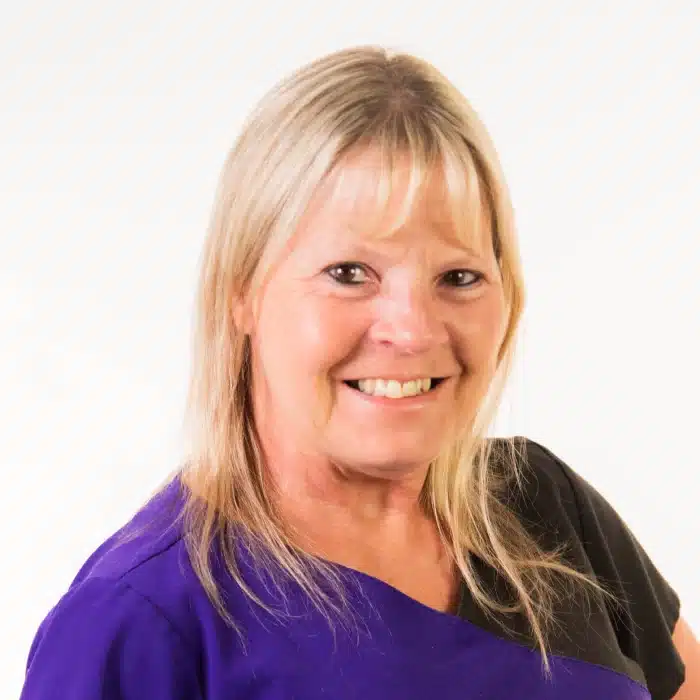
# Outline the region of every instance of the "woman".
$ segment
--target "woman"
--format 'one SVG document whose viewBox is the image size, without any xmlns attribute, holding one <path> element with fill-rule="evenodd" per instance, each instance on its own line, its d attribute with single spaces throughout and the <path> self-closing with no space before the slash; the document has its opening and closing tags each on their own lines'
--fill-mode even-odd
<svg viewBox="0 0 700 700">
<path fill-rule="evenodd" d="M 524 438 L 486 438 L 508 373 L 523 305 L 523 283 L 507 190 L 489 136 L 462 95 L 436 69 L 417 58 L 361 47 L 326 56 L 283 80 L 255 109 L 225 164 L 203 258 L 190 406 L 193 441 L 188 462 L 124 528 L 97 550 L 41 626 L 31 647 L 23 699 L 126 700 L 321 698 L 662 699 L 698 697 L 698 646 L 680 615 L 680 601 L 608 503 L 585 481 L 547 449 Z"/>
</svg>

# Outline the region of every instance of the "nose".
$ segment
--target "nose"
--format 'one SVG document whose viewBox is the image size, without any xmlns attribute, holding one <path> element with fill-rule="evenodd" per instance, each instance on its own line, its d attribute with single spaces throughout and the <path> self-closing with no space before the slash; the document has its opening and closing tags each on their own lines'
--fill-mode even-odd
<svg viewBox="0 0 700 700">
<path fill-rule="evenodd" d="M 448 341 L 448 331 L 439 310 L 439 304 L 431 298 L 429 293 L 415 289 L 397 290 L 378 299 L 376 319 L 372 329 L 371 337 L 376 342 L 386 346 L 392 346 L 402 353 L 415 354 L 424 352 Z"/>
</svg>

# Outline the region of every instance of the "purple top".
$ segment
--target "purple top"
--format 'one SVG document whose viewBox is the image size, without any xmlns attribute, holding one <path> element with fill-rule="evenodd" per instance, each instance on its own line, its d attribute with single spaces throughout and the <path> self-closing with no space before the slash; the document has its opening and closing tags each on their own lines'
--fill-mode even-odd
<svg viewBox="0 0 700 700">
<path fill-rule="evenodd" d="M 424 699 L 457 700 L 484 698 L 491 700 L 583 700 L 614 698 L 618 700 L 649 700 L 652 696 L 642 683 L 615 669 L 557 653 L 551 657 L 553 678 L 544 678 L 540 653 L 525 645 L 501 637 L 465 619 L 428 608 L 380 580 L 339 566 L 357 585 L 348 588 L 360 624 L 351 630 L 337 623 L 334 636 L 328 623 L 290 583 L 285 620 L 276 619 L 248 600 L 231 579 L 218 572 L 227 608 L 243 633 L 239 635 L 217 614 L 190 566 L 179 524 L 173 525 L 173 515 L 182 504 L 178 482 L 174 482 L 137 514 L 130 524 L 137 534 L 123 542 L 115 534 L 90 557 L 65 595 L 42 623 L 31 648 L 22 700 L 205 700 L 351 700 Z M 241 570 L 256 594 L 274 607 L 279 605 L 277 590 L 242 557 Z"/>
</svg>

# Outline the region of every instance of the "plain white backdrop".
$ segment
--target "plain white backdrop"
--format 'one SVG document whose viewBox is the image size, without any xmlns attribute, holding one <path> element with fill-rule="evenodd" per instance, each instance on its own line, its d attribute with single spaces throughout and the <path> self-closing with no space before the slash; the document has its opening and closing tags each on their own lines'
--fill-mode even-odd
<svg viewBox="0 0 700 700">
<path fill-rule="evenodd" d="M 512 189 L 528 286 L 528 300 L 518 362 L 496 433 L 529 435 L 552 449 L 608 496 L 682 598 L 685 617 L 700 630 L 698 426 L 700 270 L 700 11 L 695 1 L 470 1 L 416 3 L 382 0 L 343 2 L 226 2 L 49 0 L 8 4 L 0 28 L 0 430 L 2 562 L 0 696 L 18 697 L 27 653 L 36 628 L 91 551 L 131 515 L 181 458 L 180 427 L 188 371 L 190 322 L 197 264 L 219 168 L 247 111 L 280 76 L 323 53 L 354 44 L 378 43 L 414 52 L 435 63 L 470 99 L 492 132 Z"/>
</svg>

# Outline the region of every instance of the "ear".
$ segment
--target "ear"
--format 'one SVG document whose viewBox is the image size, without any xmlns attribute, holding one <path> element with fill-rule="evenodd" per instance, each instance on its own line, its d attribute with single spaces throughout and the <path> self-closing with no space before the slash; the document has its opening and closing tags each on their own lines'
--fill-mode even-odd
<svg viewBox="0 0 700 700">
<path fill-rule="evenodd" d="M 248 299 L 238 298 L 234 301 L 233 308 L 233 320 L 236 330 L 240 333 L 248 335 L 252 332 L 253 324 L 253 318 L 252 305 Z"/>
</svg>

